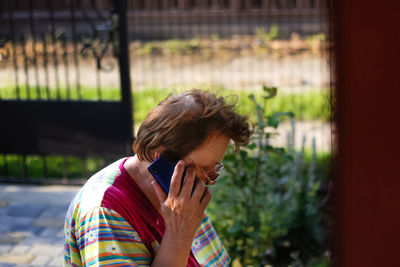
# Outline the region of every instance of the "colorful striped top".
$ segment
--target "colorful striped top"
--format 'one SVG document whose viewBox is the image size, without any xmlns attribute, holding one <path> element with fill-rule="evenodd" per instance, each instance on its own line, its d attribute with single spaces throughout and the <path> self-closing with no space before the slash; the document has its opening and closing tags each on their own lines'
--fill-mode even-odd
<svg viewBox="0 0 400 267">
<path fill-rule="evenodd" d="M 64 251 L 64 266 L 150 266 L 161 242 L 165 227 L 163 219 L 125 169 L 123 165 L 128 158 L 124 158 L 110 165 L 92 176 L 77 194 L 71 203 L 67 213 L 65 222 Z M 230 259 L 214 229 L 209 218 L 205 215 L 195 235 L 188 261 L 188 266 L 228 266 Z"/>
</svg>

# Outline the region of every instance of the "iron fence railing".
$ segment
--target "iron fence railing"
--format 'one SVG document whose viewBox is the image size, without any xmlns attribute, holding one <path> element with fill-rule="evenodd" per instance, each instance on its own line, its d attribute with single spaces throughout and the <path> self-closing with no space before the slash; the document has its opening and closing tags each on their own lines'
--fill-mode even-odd
<svg viewBox="0 0 400 267">
<path fill-rule="evenodd" d="M 118 44 L 117 35 L 117 17 L 112 17 L 111 11 L 87 10 L 77 1 L 70 1 L 69 9 L 60 13 L 55 11 L 56 1 L 47 1 L 47 10 L 36 11 L 35 6 L 37 1 L 29 0 L 28 10 L 22 14 L 15 11 L 15 1 L 3 1 L 7 4 L 0 5 L 3 9 L 0 13 L 0 23 L 4 26 L 0 31 L 0 47 L 1 55 L 0 66 L 7 72 L 3 72 L 1 98 L 12 99 L 55 99 L 78 100 L 95 98 L 99 100 L 107 100 L 102 93 L 102 76 L 109 76 L 114 78 L 118 76 L 118 64 L 116 54 Z M 96 90 L 89 96 L 82 91 L 82 87 L 91 87 Z M 14 84 L 7 84 L 10 71 L 12 71 L 14 78 Z M 110 87 L 119 87 L 118 82 L 106 85 Z M 118 100 L 122 96 L 118 95 L 111 100 Z M 16 89 L 3 90 L 8 86 Z M 86 72 L 82 73 L 83 68 Z"/>
<path fill-rule="evenodd" d="M 62 1 L 68 4 L 68 8 L 61 13 L 56 11 L 57 1 L 42 1 L 28 0 L 24 12 L 16 11 L 20 1 L 7 0 L 0 2 L 0 49 L 0 120 L 4 127 L 0 134 L 0 151 L 2 158 L 0 169 L 3 181 L 37 182 L 41 179 L 31 179 L 37 171 L 29 170 L 29 163 L 41 157 L 41 178 L 51 176 L 64 177 L 63 182 L 68 182 L 68 161 L 80 159 L 82 163 L 96 159 L 109 159 L 118 156 L 130 154 L 130 148 L 133 138 L 133 126 L 129 69 L 129 58 L 125 1 L 109 1 L 108 9 L 99 9 L 93 0 L 90 6 L 85 6 L 78 0 Z M 62 162 L 51 166 L 57 166 L 64 171 L 49 172 L 49 162 Z M 15 172 L 24 179 L 13 179 Z M 88 168 L 81 166 L 83 173 Z"/>
</svg>

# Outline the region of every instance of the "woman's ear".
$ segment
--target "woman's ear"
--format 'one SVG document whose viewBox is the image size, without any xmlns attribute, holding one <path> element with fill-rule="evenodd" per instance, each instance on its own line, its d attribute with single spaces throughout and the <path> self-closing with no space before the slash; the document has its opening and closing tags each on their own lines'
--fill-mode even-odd
<svg viewBox="0 0 400 267">
<path fill-rule="evenodd" d="M 154 151 L 154 155 L 156 159 L 159 157 L 161 156 L 159 155 L 163 154 L 161 153 L 165 151 L 165 147 L 161 147 L 159 148 Z"/>
<path fill-rule="evenodd" d="M 134 154 L 136 154 L 135 147 L 136 147 L 134 142 L 131 147 Z"/>
</svg>

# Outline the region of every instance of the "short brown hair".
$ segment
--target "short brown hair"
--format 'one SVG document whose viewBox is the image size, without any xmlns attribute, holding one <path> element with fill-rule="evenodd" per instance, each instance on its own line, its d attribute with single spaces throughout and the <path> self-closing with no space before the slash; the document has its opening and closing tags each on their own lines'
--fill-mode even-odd
<svg viewBox="0 0 400 267">
<path fill-rule="evenodd" d="M 201 145 L 212 132 L 216 131 L 227 136 L 234 141 L 236 147 L 246 145 L 249 141 L 252 130 L 248 122 L 248 118 L 240 115 L 235 111 L 235 105 L 225 103 L 224 97 L 219 97 L 209 92 L 196 89 L 175 96 L 170 95 L 151 110 L 139 128 L 133 147 L 139 159 L 146 160 L 150 162 L 155 160 L 154 155 L 154 151 L 161 147 L 165 149 L 164 153 L 177 160 L 181 159 Z"/>
</svg>

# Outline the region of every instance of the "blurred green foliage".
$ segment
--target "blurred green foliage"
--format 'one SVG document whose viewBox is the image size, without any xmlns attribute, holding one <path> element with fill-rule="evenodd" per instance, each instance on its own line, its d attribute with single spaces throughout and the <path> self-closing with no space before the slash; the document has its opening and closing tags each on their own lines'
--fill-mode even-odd
<svg viewBox="0 0 400 267">
<path fill-rule="evenodd" d="M 256 27 L 255 31 L 255 35 L 261 40 L 266 43 L 270 41 L 279 39 L 281 38 L 279 34 L 279 28 L 277 24 L 273 24 L 269 29 L 269 30 L 268 34 L 262 27 Z"/>
<path fill-rule="evenodd" d="M 257 116 L 253 138 L 249 145 L 236 152 L 230 147 L 224 158 L 225 168 L 223 178 L 213 189 L 213 200 L 208 209 L 209 214 L 217 231 L 221 237 L 234 262 L 240 262 L 240 266 L 260 266 L 271 265 L 275 267 L 286 266 L 329 266 L 329 260 L 325 255 L 327 248 L 324 242 L 325 233 L 324 228 L 323 195 L 320 191 L 321 183 L 328 177 L 330 162 L 330 154 L 318 155 L 315 150 L 315 142 L 312 151 L 307 153 L 304 147 L 300 151 L 296 151 L 293 145 L 295 140 L 289 141 L 288 148 L 270 146 L 270 141 L 276 128 L 283 119 L 292 119 L 296 116 L 291 112 L 274 112 L 270 113 L 265 110 L 269 103 L 276 96 L 276 88 L 264 88 L 261 100 L 250 94 L 249 99 L 253 102 L 254 112 Z"/>
<path fill-rule="evenodd" d="M 330 95 L 328 90 L 324 89 L 314 89 L 304 93 L 281 94 L 267 102 L 267 107 L 264 111 L 266 116 L 270 116 L 273 111 L 283 112 L 290 111 L 294 113 L 297 120 L 317 120 L 330 121 Z M 171 93 L 171 90 L 166 88 L 146 88 L 148 89 L 137 91 L 133 90 L 133 113 L 135 124 L 140 124 L 151 109 Z M 255 114 L 252 109 L 252 100 L 247 97 L 249 90 L 229 90 L 222 87 L 215 86 L 209 90 L 225 96 L 234 96 L 232 99 L 237 101 L 238 112 L 249 116 L 252 120 L 256 119 Z M 101 93 L 103 100 L 119 100 L 121 96 L 119 88 L 102 88 Z M 82 88 L 81 99 L 88 100 L 98 100 L 98 93 L 96 88 Z M 14 87 L 11 86 L 0 88 L 0 95 L 2 99 L 15 99 L 17 95 Z M 67 92 L 64 87 L 59 90 L 60 99 L 67 99 Z M 263 100 L 262 91 L 253 92 L 254 98 L 258 101 Z M 20 90 L 20 99 L 27 99 L 26 91 L 23 85 Z M 57 100 L 57 91 L 53 89 L 50 92 L 51 99 Z M 70 100 L 78 100 L 76 92 L 70 91 Z M 32 89 L 30 99 L 38 99 L 36 91 Z M 41 97 L 45 98 L 46 89 L 41 86 Z"/>
</svg>

